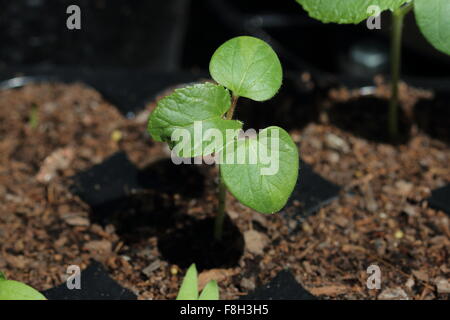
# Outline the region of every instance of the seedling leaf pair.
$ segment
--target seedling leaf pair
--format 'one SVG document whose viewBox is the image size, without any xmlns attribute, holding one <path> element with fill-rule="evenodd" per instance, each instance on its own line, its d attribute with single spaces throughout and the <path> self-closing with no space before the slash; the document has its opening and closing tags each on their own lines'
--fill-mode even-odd
<svg viewBox="0 0 450 320">
<path fill-rule="evenodd" d="M 240 121 L 232 120 L 235 105 L 238 97 L 245 97 L 257 101 L 262 101 L 272 98 L 278 91 L 282 82 L 282 70 L 280 62 L 276 54 L 268 44 L 257 38 L 242 36 L 230 40 L 221 45 L 212 56 L 209 67 L 211 75 L 218 84 L 207 83 L 190 86 L 176 90 L 170 95 L 160 100 L 149 120 L 148 131 L 155 140 L 167 142 L 176 156 L 184 158 L 209 155 L 214 153 L 219 162 L 222 181 L 234 196 L 242 203 L 257 211 L 264 213 L 273 213 L 278 211 L 285 205 L 296 183 L 298 172 L 298 151 L 290 136 L 280 127 L 271 127 L 261 131 L 257 137 L 238 140 L 238 134 L 243 125 Z M 215 136 L 209 135 L 210 129 L 216 129 L 222 138 L 217 140 Z M 236 132 L 230 136 L 227 132 L 232 131 Z M 262 139 L 269 135 L 271 139 Z M 185 132 L 187 140 L 181 133 Z M 229 157 L 232 152 L 235 157 Z M 236 161 L 239 157 L 243 161 Z M 200 122 L 201 129 L 197 128 Z"/>
<path fill-rule="evenodd" d="M 195 264 L 192 264 L 189 268 L 184 278 L 177 297 L 177 300 L 219 300 L 219 289 L 216 281 L 213 280 L 207 283 L 200 295 L 200 297 L 198 293 L 198 279 L 197 270 Z"/>
<path fill-rule="evenodd" d="M 31 287 L 23 283 L 17 281 L 11 280 L 7 280 L 3 273 L 0 271 L 0 300 L 46 300 L 45 296 L 44 296 L 39 292 Z"/>
</svg>

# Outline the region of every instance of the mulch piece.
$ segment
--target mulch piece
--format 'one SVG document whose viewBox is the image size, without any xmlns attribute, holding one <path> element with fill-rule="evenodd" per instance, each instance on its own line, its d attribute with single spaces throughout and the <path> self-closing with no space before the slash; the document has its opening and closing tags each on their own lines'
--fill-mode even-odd
<svg viewBox="0 0 450 320">
<path fill-rule="evenodd" d="M 0 92 L 0 268 L 9 278 L 26 282 L 42 292 L 65 282 L 67 266 L 76 264 L 85 270 L 93 258 L 104 265 L 113 279 L 142 299 L 174 299 L 186 270 L 183 261 L 179 263 L 160 250 L 161 240 L 180 229 L 200 230 L 214 214 L 217 204 L 215 196 L 217 169 L 202 165 L 177 168 L 168 164 L 168 151 L 164 144 L 152 142 L 145 131 L 148 114 L 154 104 L 132 119 L 127 119 L 95 91 L 80 84 L 41 84 Z M 322 299 L 375 299 L 390 292 L 401 292 L 411 299 L 448 299 L 450 236 L 449 217 L 443 212 L 430 207 L 427 200 L 433 190 L 450 182 L 450 146 L 417 131 L 406 143 L 397 146 L 363 139 L 332 125 L 310 124 L 302 129 L 290 131 L 303 159 L 319 175 L 342 188 L 339 198 L 303 220 L 294 233 L 282 214 L 262 215 L 243 206 L 228 195 L 228 215 L 231 228 L 244 243 L 239 249 L 240 257 L 229 264 L 219 260 L 218 265 L 203 264 L 208 268 L 199 268 L 203 280 L 218 279 L 222 299 L 237 299 L 268 283 L 282 270 L 289 268 L 297 282 L 312 294 Z M 159 176 L 161 180 L 147 189 L 103 205 L 91 206 L 71 191 L 74 176 L 102 162 L 118 152 L 123 152 L 138 171 L 139 184 Z M 381 268 L 382 289 L 367 290 L 367 268 L 374 263 Z M 100 211 L 102 219 L 96 218 Z"/>
</svg>

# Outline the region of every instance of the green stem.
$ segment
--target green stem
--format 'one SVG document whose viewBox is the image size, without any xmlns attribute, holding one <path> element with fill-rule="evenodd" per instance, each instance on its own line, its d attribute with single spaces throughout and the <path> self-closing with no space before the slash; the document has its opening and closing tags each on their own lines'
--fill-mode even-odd
<svg viewBox="0 0 450 320">
<path fill-rule="evenodd" d="M 406 5 L 395 10 L 392 15 L 391 47 L 391 96 L 389 105 L 388 122 L 388 131 L 391 139 L 395 140 L 398 136 L 399 133 L 398 128 L 398 94 L 401 69 L 401 62 L 402 34 L 404 19 L 405 15 L 411 10 L 413 6 L 412 1 Z"/>
<path fill-rule="evenodd" d="M 214 237 L 217 241 L 221 241 L 223 233 L 223 227 L 225 215 L 226 205 L 226 187 L 221 176 L 220 169 L 219 165 L 219 190 L 218 195 L 219 201 L 218 208 L 218 212 L 215 219 L 214 230 Z M 237 101 L 239 97 L 233 95 L 232 100 L 231 106 L 226 115 L 226 120 L 231 120 L 233 117 L 234 111 L 236 107 Z"/>
<path fill-rule="evenodd" d="M 214 234 L 214 238 L 218 241 L 222 240 L 223 228 L 224 220 L 225 216 L 226 200 L 226 187 L 220 174 L 220 166 L 219 169 L 219 187 L 218 198 L 219 196 L 218 212 L 215 219 Z"/>
</svg>

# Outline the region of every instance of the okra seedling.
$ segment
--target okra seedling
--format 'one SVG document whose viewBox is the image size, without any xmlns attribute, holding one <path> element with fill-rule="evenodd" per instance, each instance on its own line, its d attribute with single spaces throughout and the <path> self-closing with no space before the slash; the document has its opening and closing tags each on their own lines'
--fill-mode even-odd
<svg viewBox="0 0 450 320">
<path fill-rule="evenodd" d="M 325 23 L 331 22 L 343 24 L 356 24 L 368 18 L 373 12 L 369 9 L 374 6 L 378 6 L 380 12 L 388 10 L 392 11 L 391 50 L 391 95 L 388 118 L 388 132 L 394 140 L 398 135 L 398 94 L 401 66 L 401 51 L 402 33 L 404 17 L 413 9 L 418 26 L 425 37 L 436 49 L 450 55 L 450 1 L 446 0 L 335 0 L 296 0 L 308 12 L 311 17 L 319 20 Z"/>
<path fill-rule="evenodd" d="M 278 92 L 282 82 L 282 67 L 277 55 L 267 43 L 254 37 L 242 36 L 230 40 L 221 45 L 212 56 L 209 67 L 211 76 L 216 83 L 209 82 L 188 86 L 177 90 L 160 100 L 149 118 L 148 131 L 154 140 L 167 142 L 172 150 L 172 155 L 182 158 L 204 157 L 211 154 L 219 168 L 219 198 L 218 212 L 216 217 L 214 235 L 217 240 L 221 240 L 225 210 L 226 189 L 230 191 L 241 203 L 261 213 L 274 213 L 279 211 L 286 203 L 297 181 L 299 163 L 298 150 L 288 133 L 281 128 L 273 126 L 260 130 L 258 134 L 253 130 L 242 131 L 243 123 L 233 118 L 239 97 L 247 98 L 258 102 L 270 99 Z"/>
<path fill-rule="evenodd" d="M 219 290 L 216 280 L 209 281 L 204 288 L 199 297 L 198 290 L 198 281 L 197 270 L 195 264 L 192 264 L 189 268 L 184 278 L 178 294 L 177 296 L 177 300 L 219 300 Z"/>
<path fill-rule="evenodd" d="M 7 280 L 3 273 L 0 271 L 0 300 L 46 300 L 45 296 L 44 296 L 36 290 L 29 286 L 23 283 L 17 281 L 11 280 Z"/>
</svg>

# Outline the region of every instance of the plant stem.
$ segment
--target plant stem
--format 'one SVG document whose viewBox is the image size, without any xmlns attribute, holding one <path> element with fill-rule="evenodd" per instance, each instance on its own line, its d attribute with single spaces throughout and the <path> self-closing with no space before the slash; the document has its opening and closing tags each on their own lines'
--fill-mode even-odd
<svg viewBox="0 0 450 320">
<path fill-rule="evenodd" d="M 239 96 L 237 96 L 233 95 L 232 97 L 231 106 L 226 115 L 226 119 L 229 120 L 231 120 L 233 117 L 236 106 Z"/>
<path fill-rule="evenodd" d="M 391 96 L 389 105 L 388 120 L 388 131 L 391 139 L 396 140 L 399 134 L 398 125 L 398 93 L 401 69 L 401 62 L 402 34 L 404 19 L 405 15 L 411 10 L 413 6 L 412 1 L 406 5 L 395 10 L 392 15 L 391 47 Z"/>
<path fill-rule="evenodd" d="M 219 188 L 218 195 L 219 201 L 218 208 L 218 212 L 215 219 L 214 232 L 214 237 L 216 241 L 221 241 L 223 233 L 223 225 L 225 216 L 226 202 L 226 190 L 227 190 L 220 173 L 220 165 L 219 168 Z M 233 117 L 234 111 L 236 107 L 237 101 L 239 97 L 233 95 L 232 100 L 231 106 L 226 115 L 226 120 L 231 120 Z"/>
<path fill-rule="evenodd" d="M 215 219 L 214 232 L 214 236 L 215 240 L 219 241 L 222 239 L 223 229 L 223 225 L 225 216 L 226 200 L 226 187 L 221 177 L 220 172 L 220 166 L 219 169 L 219 187 L 218 198 L 219 196 L 218 212 Z"/>
</svg>

